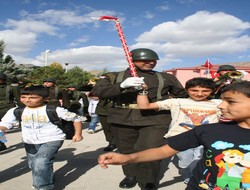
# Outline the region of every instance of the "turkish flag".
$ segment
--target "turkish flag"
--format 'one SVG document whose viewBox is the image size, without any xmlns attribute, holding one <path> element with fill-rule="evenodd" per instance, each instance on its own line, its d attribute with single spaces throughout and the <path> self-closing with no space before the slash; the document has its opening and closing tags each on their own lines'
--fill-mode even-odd
<svg viewBox="0 0 250 190">
<path fill-rule="evenodd" d="M 208 61 L 210 60 L 207 60 L 204 65 L 206 67 L 209 69 L 210 69 L 214 66 Z"/>
<path fill-rule="evenodd" d="M 216 78 L 220 76 L 216 71 L 210 71 L 210 73 L 212 78 Z"/>
</svg>

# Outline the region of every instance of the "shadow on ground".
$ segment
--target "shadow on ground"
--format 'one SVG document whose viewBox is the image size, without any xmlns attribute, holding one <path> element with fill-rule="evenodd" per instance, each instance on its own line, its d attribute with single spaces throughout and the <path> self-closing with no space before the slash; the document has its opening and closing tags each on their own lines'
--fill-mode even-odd
<svg viewBox="0 0 250 190">
<path fill-rule="evenodd" d="M 60 161 L 64 161 L 67 160 L 67 163 L 63 166 L 57 170 L 55 172 L 55 185 L 56 189 L 54 190 L 60 190 L 65 189 L 65 187 L 69 184 L 73 182 L 83 175 L 89 170 L 97 165 L 97 158 L 99 154 L 103 153 L 103 152 L 102 148 L 98 149 L 94 151 L 86 152 L 76 155 L 73 154 L 74 148 L 66 148 L 58 153 L 57 157 L 56 162 Z"/>
</svg>

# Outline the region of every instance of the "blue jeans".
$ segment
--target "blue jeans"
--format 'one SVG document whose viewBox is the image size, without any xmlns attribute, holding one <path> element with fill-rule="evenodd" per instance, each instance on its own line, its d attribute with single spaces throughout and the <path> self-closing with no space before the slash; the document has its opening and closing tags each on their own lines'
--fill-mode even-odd
<svg viewBox="0 0 250 190">
<path fill-rule="evenodd" d="M 203 150 L 203 146 L 198 146 L 200 147 L 193 148 L 183 151 L 180 152 L 176 154 L 179 160 L 178 159 L 178 164 L 180 168 L 179 171 L 184 180 L 191 177 L 192 176 L 192 172 L 194 168 L 195 168 L 198 161 L 202 158 Z"/>
<path fill-rule="evenodd" d="M 24 144 L 27 156 L 29 168 L 32 170 L 33 185 L 36 189 L 43 190 L 49 190 L 54 188 L 54 181 L 53 164 L 55 156 L 60 148 L 62 146 L 63 142 L 62 140 L 58 141 L 54 141 L 41 144 Z"/>
<path fill-rule="evenodd" d="M 99 118 L 97 114 L 91 114 L 91 121 L 88 128 L 89 129 L 95 130 L 96 127 L 99 121 Z"/>
</svg>

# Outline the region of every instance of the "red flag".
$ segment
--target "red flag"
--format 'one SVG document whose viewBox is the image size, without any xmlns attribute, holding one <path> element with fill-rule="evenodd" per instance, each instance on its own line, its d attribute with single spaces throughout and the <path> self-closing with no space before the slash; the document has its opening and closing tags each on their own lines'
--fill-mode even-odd
<svg viewBox="0 0 250 190">
<path fill-rule="evenodd" d="M 210 73 L 212 78 L 216 78 L 220 76 L 216 71 L 210 71 Z"/>
<path fill-rule="evenodd" d="M 209 69 L 210 69 L 214 66 L 208 61 L 210 60 L 207 60 L 204 65 L 206 67 Z"/>
</svg>

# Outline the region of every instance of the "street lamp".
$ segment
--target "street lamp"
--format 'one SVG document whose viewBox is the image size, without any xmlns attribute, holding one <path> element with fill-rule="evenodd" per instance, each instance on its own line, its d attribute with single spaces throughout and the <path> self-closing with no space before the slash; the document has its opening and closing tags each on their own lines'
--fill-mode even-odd
<svg viewBox="0 0 250 190">
<path fill-rule="evenodd" d="M 48 53 L 52 51 L 49 50 L 46 50 L 45 53 L 45 62 L 44 66 L 47 66 L 48 57 Z"/>
<path fill-rule="evenodd" d="M 66 69 L 65 71 L 67 74 L 68 68 L 69 63 L 65 63 Z"/>
</svg>

